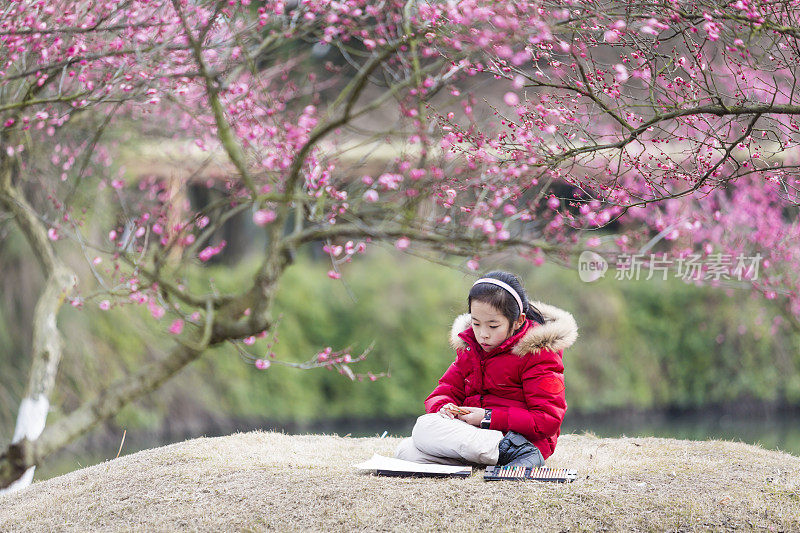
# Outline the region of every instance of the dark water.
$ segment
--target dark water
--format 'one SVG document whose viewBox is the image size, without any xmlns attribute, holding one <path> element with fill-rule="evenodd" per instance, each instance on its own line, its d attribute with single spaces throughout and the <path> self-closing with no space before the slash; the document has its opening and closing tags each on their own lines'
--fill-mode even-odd
<svg viewBox="0 0 800 533">
<path fill-rule="evenodd" d="M 732 414 L 716 410 L 685 413 L 615 413 L 587 416 L 567 415 L 561 433 L 590 433 L 600 437 L 641 437 L 650 436 L 694 440 L 727 440 L 759 445 L 763 448 L 781 450 L 800 457 L 800 409 L 743 414 Z M 126 455 L 144 449 L 156 447 L 200 436 L 210 437 L 257 429 L 282 431 L 291 434 L 333 434 L 356 437 L 393 436 L 409 436 L 416 418 L 339 420 L 284 424 L 276 424 L 265 421 L 218 421 L 206 426 L 177 427 L 173 425 L 158 432 L 128 432 L 120 455 Z M 115 458 L 118 453 L 122 432 L 105 429 L 70 445 L 38 468 L 36 479 L 42 480 Z"/>
<path fill-rule="evenodd" d="M 600 437 L 634 436 L 638 437 L 649 436 L 693 440 L 726 440 L 758 445 L 763 448 L 784 451 L 800 457 L 800 412 L 740 415 L 714 412 L 699 412 L 674 415 L 666 414 L 646 415 L 648 414 L 609 415 L 598 417 L 584 417 L 566 418 L 562 433 L 581 433 L 588 432 Z"/>
</svg>

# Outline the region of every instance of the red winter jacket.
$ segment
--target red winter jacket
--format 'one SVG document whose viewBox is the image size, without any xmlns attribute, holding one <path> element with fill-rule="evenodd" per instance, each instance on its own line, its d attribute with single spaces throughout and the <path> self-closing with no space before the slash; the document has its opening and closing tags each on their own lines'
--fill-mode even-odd
<svg viewBox="0 0 800 533">
<path fill-rule="evenodd" d="M 571 314 L 555 307 L 538 302 L 532 302 L 546 320 L 543 325 L 527 320 L 520 330 L 490 352 L 485 352 L 475 338 L 471 325 L 471 317 L 467 313 L 456 318 L 451 331 L 451 344 L 456 351 L 456 359 L 445 372 L 438 385 L 425 401 L 426 413 L 438 412 L 446 403 L 492 409 L 490 428 L 504 432 L 513 431 L 521 434 L 538 447 L 545 459 L 553 453 L 566 409 L 562 360 L 563 350 L 572 345 L 577 338 L 577 326 Z"/>
</svg>

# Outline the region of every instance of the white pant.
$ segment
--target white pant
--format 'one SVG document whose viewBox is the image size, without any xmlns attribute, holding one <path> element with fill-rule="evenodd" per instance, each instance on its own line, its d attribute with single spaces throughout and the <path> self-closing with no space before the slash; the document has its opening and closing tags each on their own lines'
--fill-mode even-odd
<svg viewBox="0 0 800 533">
<path fill-rule="evenodd" d="M 451 464 L 473 464 L 496 465 L 499 453 L 498 445 L 503 438 L 503 433 L 496 430 L 478 428 L 457 419 L 451 419 L 437 413 L 424 414 L 418 418 L 412 431 L 412 437 L 402 440 L 396 452 L 397 458 L 420 463 Z"/>
</svg>

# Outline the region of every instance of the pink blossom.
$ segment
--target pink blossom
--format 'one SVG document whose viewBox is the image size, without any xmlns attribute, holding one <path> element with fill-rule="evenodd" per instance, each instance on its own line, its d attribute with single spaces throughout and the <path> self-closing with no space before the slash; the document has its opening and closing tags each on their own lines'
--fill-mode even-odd
<svg viewBox="0 0 800 533">
<path fill-rule="evenodd" d="M 326 361 L 329 357 L 332 352 L 332 348 L 331 347 L 327 347 L 317 354 L 317 361 L 322 362 Z"/>
<path fill-rule="evenodd" d="M 183 329 L 184 323 L 183 319 L 175 319 L 170 326 L 168 330 L 170 334 L 177 335 L 181 333 Z"/>
<path fill-rule="evenodd" d="M 257 369 L 260 370 L 264 370 L 270 367 L 272 363 L 268 360 L 262 359 L 257 359 L 254 364 Z"/>
<path fill-rule="evenodd" d="M 99 304 L 99 308 L 102 310 L 109 310 L 111 305 L 110 304 L 109 300 L 102 300 Z"/>
<path fill-rule="evenodd" d="M 254 213 L 253 218 L 254 223 L 259 226 L 264 226 L 272 222 L 276 219 L 277 215 L 274 210 L 259 210 Z"/>
<path fill-rule="evenodd" d="M 560 200 L 556 197 L 555 196 L 551 196 L 548 200 L 547 204 L 550 209 L 555 210 L 559 209 L 561 204 Z"/>
<path fill-rule="evenodd" d="M 382 186 L 384 190 L 397 190 L 399 187 L 403 180 L 403 176 L 399 174 L 393 173 L 385 173 L 378 177 L 378 183 Z"/>
<path fill-rule="evenodd" d="M 365 191 L 363 195 L 363 199 L 367 202 L 373 203 L 377 201 L 378 201 L 379 197 L 378 193 L 374 189 L 370 189 L 366 191 Z"/>
<path fill-rule="evenodd" d="M 137 291 L 130 294 L 129 297 L 130 300 L 138 304 L 142 304 L 147 302 L 148 301 L 148 297 L 144 294 L 141 292 Z"/>
<path fill-rule="evenodd" d="M 515 93 L 510 91 L 505 93 L 504 98 L 504 102 L 509 106 L 514 106 L 518 105 L 520 101 L 519 96 Z"/>
<path fill-rule="evenodd" d="M 328 245 L 324 245 L 326 246 L 323 246 L 323 251 L 333 256 L 333 257 L 337 257 L 342 254 L 342 253 L 344 249 L 341 245 L 336 245 L 332 246 Z"/>
<path fill-rule="evenodd" d="M 216 246 L 209 246 L 205 248 L 198 254 L 198 258 L 202 261 L 205 262 L 209 260 L 214 256 L 220 253 L 225 246 L 227 242 L 223 240 Z"/>
<path fill-rule="evenodd" d="M 148 308 L 152 316 L 156 319 L 161 319 L 165 313 L 165 309 L 151 300 L 148 304 Z"/>
<path fill-rule="evenodd" d="M 406 237 L 400 237 L 395 243 L 395 247 L 399 250 L 404 250 L 408 248 L 410 244 L 410 239 Z"/>
<path fill-rule="evenodd" d="M 54 228 L 49 228 L 47 234 L 49 239 L 53 241 L 58 241 L 59 237 L 57 230 Z"/>
<path fill-rule="evenodd" d="M 721 28 L 719 24 L 715 22 L 707 22 L 703 24 L 703 29 L 707 32 L 709 40 L 714 41 L 718 40 L 720 35 Z"/>
<path fill-rule="evenodd" d="M 614 64 L 614 68 L 616 72 L 615 78 L 617 82 L 622 83 L 628 80 L 630 76 L 626 67 L 622 64 Z"/>
<path fill-rule="evenodd" d="M 426 169 L 416 168 L 410 171 L 409 174 L 412 180 L 418 180 L 422 178 L 426 175 Z"/>
<path fill-rule="evenodd" d="M 479 266 L 479 265 L 478 261 L 474 259 L 471 259 L 467 261 L 466 266 L 469 270 L 476 271 L 478 270 Z"/>
<path fill-rule="evenodd" d="M 328 277 L 332 279 L 339 279 L 341 278 L 341 274 L 338 272 L 334 270 L 329 270 L 327 273 Z"/>
<path fill-rule="evenodd" d="M 521 50 L 513 55 L 511 58 L 511 63 L 516 66 L 522 65 L 526 62 L 531 59 L 530 53 L 526 50 Z"/>
<path fill-rule="evenodd" d="M 215 254 L 214 249 L 213 247 L 206 247 L 200 252 L 198 256 L 200 260 L 205 262 L 206 261 L 210 260 Z"/>
</svg>

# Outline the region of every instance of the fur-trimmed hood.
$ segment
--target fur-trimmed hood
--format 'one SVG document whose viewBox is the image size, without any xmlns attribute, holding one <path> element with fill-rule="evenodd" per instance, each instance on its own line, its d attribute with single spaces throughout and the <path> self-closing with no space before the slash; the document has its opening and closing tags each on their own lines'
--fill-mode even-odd
<svg viewBox="0 0 800 533">
<path fill-rule="evenodd" d="M 578 327 L 572 315 L 568 312 L 553 306 L 540 302 L 530 302 L 532 306 L 539 310 L 546 322 L 542 325 L 533 325 L 517 343 L 511 351 L 515 354 L 521 356 L 529 352 L 537 353 L 542 349 L 547 349 L 554 352 L 568 348 L 575 342 L 578 336 Z M 456 318 L 450 331 L 450 345 L 457 350 L 467 348 L 467 343 L 458 335 L 471 326 L 471 316 L 468 312 Z"/>
</svg>

